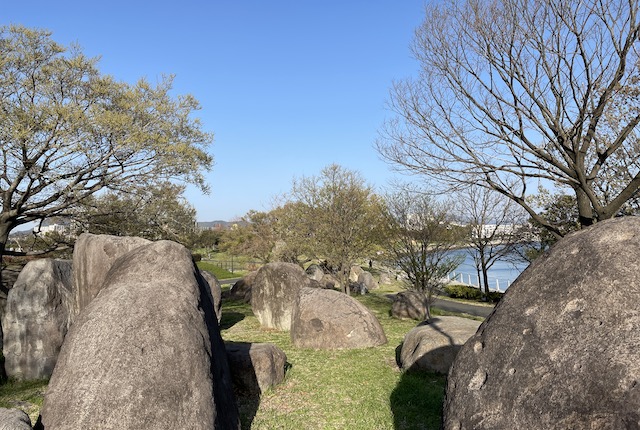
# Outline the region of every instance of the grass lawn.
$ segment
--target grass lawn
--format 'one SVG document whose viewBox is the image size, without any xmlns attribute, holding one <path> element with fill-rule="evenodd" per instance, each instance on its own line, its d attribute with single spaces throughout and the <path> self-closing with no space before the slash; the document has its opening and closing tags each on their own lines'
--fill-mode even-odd
<svg viewBox="0 0 640 430">
<path fill-rule="evenodd" d="M 401 321 L 389 317 L 390 302 L 381 294 L 372 293 L 365 296 L 353 296 L 373 311 L 381 323 L 389 340 L 388 344 L 379 347 L 355 350 L 324 351 L 293 348 L 288 332 L 280 332 L 261 328 L 248 305 L 238 302 L 229 302 L 223 305 L 222 334 L 225 340 L 274 343 L 286 353 L 290 366 L 284 383 L 263 394 L 260 400 L 245 398 L 238 398 L 244 428 L 261 429 L 422 429 L 439 429 L 445 377 L 433 374 L 404 374 L 398 370 L 395 360 L 396 347 L 400 345 L 405 334 L 416 325 L 416 321 Z"/>
<path fill-rule="evenodd" d="M 261 395 L 261 399 L 240 397 L 238 400 L 243 429 L 360 429 L 364 430 L 383 429 L 397 430 L 406 429 L 439 429 L 445 382 L 445 376 L 427 373 L 405 374 L 398 369 L 395 360 L 396 350 L 406 333 L 415 326 L 417 322 L 393 319 L 389 315 L 390 303 L 384 290 L 355 298 L 372 310 L 382 324 L 389 342 L 379 347 L 355 350 L 321 351 L 293 347 L 288 333 L 261 328 L 251 311 L 250 305 L 232 301 L 224 302 L 221 326 L 223 339 L 232 341 L 276 343 L 286 354 L 290 365 L 284 383 Z M 20 408 L 26 411 L 35 424 L 42 402 L 46 381 L 24 382 L 0 385 L 0 407 Z"/>
</svg>

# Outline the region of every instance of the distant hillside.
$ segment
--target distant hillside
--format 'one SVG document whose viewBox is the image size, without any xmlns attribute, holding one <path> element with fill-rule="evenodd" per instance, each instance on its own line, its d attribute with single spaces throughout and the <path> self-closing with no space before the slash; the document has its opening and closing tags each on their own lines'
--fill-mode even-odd
<svg viewBox="0 0 640 430">
<path fill-rule="evenodd" d="M 208 222 L 197 222 L 197 226 L 199 230 L 223 230 L 230 229 L 234 224 L 238 224 L 238 222 L 231 222 L 220 220 Z"/>
</svg>

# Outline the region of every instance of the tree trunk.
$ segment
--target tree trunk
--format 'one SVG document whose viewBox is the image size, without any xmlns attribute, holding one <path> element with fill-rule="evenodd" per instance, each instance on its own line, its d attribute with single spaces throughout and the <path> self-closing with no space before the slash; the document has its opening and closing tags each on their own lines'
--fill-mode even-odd
<svg viewBox="0 0 640 430">
<path fill-rule="evenodd" d="M 575 189 L 579 217 L 579 221 L 581 228 L 587 227 L 595 223 L 594 215 L 590 200 L 585 192 L 581 189 Z"/>
<path fill-rule="evenodd" d="M 2 275 L 3 269 L 2 271 L 4 261 L 3 260 L 6 247 L 8 240 L 10 230 L 10 226 L 6 224 L 2 224 L 0 227 L 0 289 L 2 286 Z"/>
<path fill-rule="evenodd" d="M 482 273 L 483 277 L 484 290 L 483 299 L 486 301 L 490 300 L 489 299 L 489 293 L 490 293 L 489 289 L 488 274 L 488 270 L 486 266 L 486 263 L 483 261 Z"/>
</svg>

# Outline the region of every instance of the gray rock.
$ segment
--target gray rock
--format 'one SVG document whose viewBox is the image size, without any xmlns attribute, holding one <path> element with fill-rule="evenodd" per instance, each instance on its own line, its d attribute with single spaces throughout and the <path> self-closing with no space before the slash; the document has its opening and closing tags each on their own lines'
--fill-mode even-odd
<svg viewBox="0 0 640 430">
<path fill-rule="evenodd" d="M 637 266 L 640 253 L 640 218 L 628 217 L 600 222 L 592 227 L 572 234 L 559 241 L 550 251 L 534 261 L 509 288 L 490 316 L 461 349 L 449 373 L 443 419 L 444 429 L 615 429 L 638 428 L 640 424 L 640 363 L 638 356 L 640 337 L 640 273 Z"/>
<path fill-rule="evenodd" d="M 83 232 L 78 238 L 74 246 L 73 261 L 75 292 L 75 304 L 72 319 L 94 299 L 102 287 L 103 282 L 107 273 L 116 259 L 134 249 L 151 242 L 145 239 L 136 237 L 122 237 L 106 235 L 95 235 Z"/>
<path fill-rule="evenodd" d="M 312 279 L 316 281 L 321 282 L 325 274 L 323 270 L 320 266 L 316 264 L 311 264 L 305 271 L 305 273 Z"/>
<path fill-rule="evenodd" d="M 364 271 L 358 275 L 357 283 L 364 285 L 365 288 L 369 291 L 375 290 L 379 288 L 379 285 L 377 281 L 376 281 L 371 273 L 366 271 Z"/>
<path fill-rule="evenodd" d="M 221 300 L 222 292 L 221 285 L 216 276 L 210 272 L 204 270 L 200 270 L 200 273 L 205 281 L 206 281 L 210 291 L 212 297 L 211 298 L 214 305 L 214 309 L 216 314 L 218 323 L 220 322 L 222 315 L 222 304 Z"/>
<path fill-rule="evenodd" d="M 294 302 L 302 288 L 311 286 L 312 282 L 301 267 L 291 263 L 276 262 L 267 264 L 258 270 L 252 289 L 251 303 L 253 312 L 263 327 L 287 331 L 291 326 L 291 316 Z"/>
<path fill-rule="evenodd" d="M 29 417 L 24 411 L 17 409 L 10 409 L 0 408 L 0 430 L 32 430 L 31 422 Z"/>
<path fill-rule="evenodd" d="M 197 429 L 239 429 L 239 420 L 225 351 L 208 291 L 186 248 L 174 242 L 159 241 L 135 249 L 116 260 L 106 276 L 102 291 L 84 310 L 72 325 L 63 344 L 57 364 L 45 394 L 41 417 L 45 429 L 77 429 L 92 428 L 125 430 L 146 428 Z"/>
<path fill-rule="evenodd" d="M 387 272 L 381 272 L 380 277 L 379 284 L 386 285 L 391 284 L 394 282 L 395 278 L 391 273 Z"/>
<path fill-rule="evenodd" d="M 398 363 L 399 367 L 407 371 L 429 371 L 443 374 L 447 374 L 449 369 L 462 345 L 476 332 L 482 322 L 464 318 L 448 316 L 432 318 L 428 323 L 419 325 L 407 333 L 401 346 Z"/>
<path fill-rule="evenodd" d="M 349 273 L 349 279 L 348 277 L 349 282 L 354 283 L 358 282 L 358 278 L 360 274 L 364 272 L 364 270 L 359 266 L 352 266 Z"/>
<path fill-rule="evenodd" d="M 251 303 L 251 298 L 252 286 L 255 281 L 255 278 L 257 274 L 257 271 L 253 271 L 248 273 L 241 279 L 236 282 L 222 297 L 224 299 L 241 301 L 245 303 Z"/>
<path fill-rule="evenodd" d="M 385 334 L 378 320 L 367 308 L 351 297 L 335 290 L 304 288 L 300 291 L 294 307 L 290 336 L 295 347 L 322 349 L 346 349 L 372 347 L 382 345 L 387 342 Z"/>
<path fill-rule="evenodd" d="M 238 392 L 258 395 L 267 390 L 279 384 L 284 380 L 287 361 L 286 354 L 274 344 L 265 343 L 225 342 L 226 351 L 233 382 Z"/>
<path fill-rule="evenodd" d="M 7 302 L 2 320 L 4 334 L 3 351 L 7 376 L 19 380 L 40 379 L 49 378 L 55 366 L 59 352 L 70 323 L 70 312 L 73 307 L 73 286 L 71 261 L 48 259 L 32 260 L 25 265 L 14 286 L 8 293 Z"/>
<path fill-rule="evenodd" d="M 408 290 L 396 294 L 393 298 L 391 309 L 391 315 L 396 318 L 403 319 L 413 319 L 421 321 L 425 319 L 427 312 L 427 308 L 426 299 L 423 294 L 412 290 Z"/>
</svg>

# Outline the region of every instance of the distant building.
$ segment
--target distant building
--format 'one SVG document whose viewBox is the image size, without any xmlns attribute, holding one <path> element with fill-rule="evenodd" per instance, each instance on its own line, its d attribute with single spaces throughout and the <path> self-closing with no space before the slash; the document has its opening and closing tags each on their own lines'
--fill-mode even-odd
<svg viewBox="0 0 640 430">
<path fill-rule="evenodd" d="M 43 222 L 37 225 L 33 228 L 33 232 L 37 235 L 43 235 L 52 233 L 65 234 L 70 233 L 71 229 L 71 221 L 66 218 L 57 217 L 53 217 L 44 220 Z"/>
</svg>

